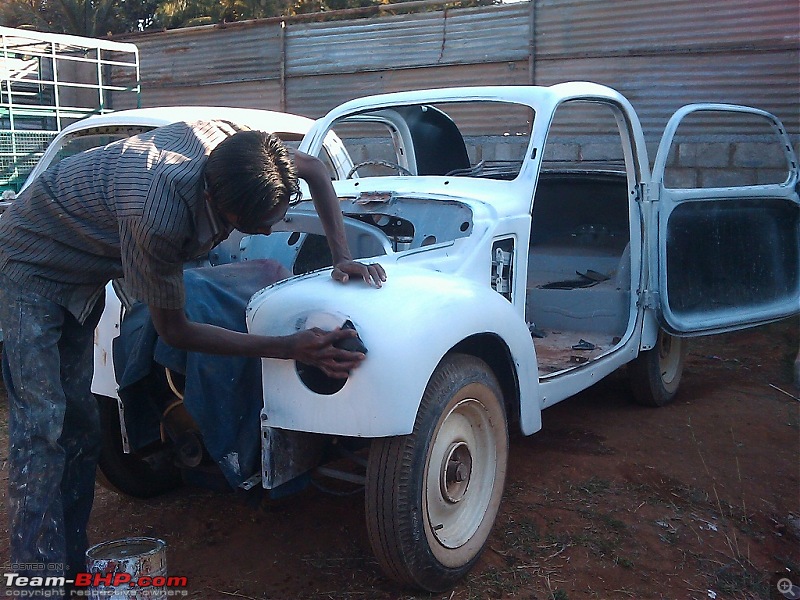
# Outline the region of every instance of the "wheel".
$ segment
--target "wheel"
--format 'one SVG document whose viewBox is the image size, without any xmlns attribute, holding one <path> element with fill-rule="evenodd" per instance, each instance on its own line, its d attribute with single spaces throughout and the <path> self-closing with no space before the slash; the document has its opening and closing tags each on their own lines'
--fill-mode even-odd
<svg viewBox="0 0 800 600">
<path fill-rule="evenodd" d="M 366 481 L 366 517 L 370 542 L 378 560 L 387 575 L 401 584 L 435 592 L 451 588 L 477 561 L 492 528 L 502 496 L 508 456 L 508 431 L 500 387 L 488 366 L 473 356 L 454 354 L 446 357 L 435 371 L 424 393 L 412 434 L 373 440 L 370 450 Z"/>
<path fill-rule="evenodd" d="M 688 340 L 671 335 L 660 329 L 655 347 L 648 351 L 640 352 L 639 356 L 628 365 L 628 372 L 634 396 L 637 403 L 647 406 L 659 407 L 670 403 L 674 398 L 678 390 L 688 349 Z"/>
<path fill-rule="evenodd" d="M 160 495 L 178 487 L 182 484 L 180 471 L 172 462 L 171 455 L 162 448 L 152 448 L 146 458 L 139 453 L 126 454 L 123 450 L 121 430 L 117 405 L 117 400 L 97 395 L 102 431 L 102 446 L 98 466 L 98 480 L 101 485 L 116 492 L 139 498 L 149 498 Z"/>
<path fill-rule="evenodd" d="M 346 179 L 351 179 L 354 174 L 361 168 L 367 166 L 380 166 L 396 170 L 400 175 L 407 176 L 411 176 L 414 174 L 404 167 L 396 163 L 382 160 L 369 160 L 358 163 L 351 168 L 346 177 Z"/>
</svg>

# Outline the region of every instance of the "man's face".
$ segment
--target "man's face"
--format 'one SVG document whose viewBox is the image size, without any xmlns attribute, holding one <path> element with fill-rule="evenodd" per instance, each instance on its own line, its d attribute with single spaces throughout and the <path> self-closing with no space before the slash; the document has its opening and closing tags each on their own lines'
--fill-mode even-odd
<svg viewBox="0 0 800 600">
<path fill-rule="evenodd" d="M 288 202 L 282 201 L 266 214 L 264 218 L 258 222 L 240 222 L 238 215 L 228 212 L 219 212 L 220 216 L 235 229 L 246 234 L 256 234 L 271 235 L 273 226 L 283 219 L 288 209 Z"/>
</svg>

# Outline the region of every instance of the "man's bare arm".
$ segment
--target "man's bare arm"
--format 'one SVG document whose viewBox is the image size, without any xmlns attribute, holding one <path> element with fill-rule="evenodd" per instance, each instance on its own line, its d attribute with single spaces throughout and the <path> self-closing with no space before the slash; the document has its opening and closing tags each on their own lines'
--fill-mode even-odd
<svg viewBox="0 0 800 600">
<path fill-rule="evenodd" d="M 183 310 L 170 310 L 149 306 L 150 314 L 157 333 L 165 343 L 177 349 L 214 354 L 291 359 L 318 367 L 330 377 L 346 378 L 350 370 L 358 366 L 365 357 L 363 353 L 344 350 L 332 346 L 337 341 L 355 336 L 357 332 L 347 329 L 339 329 L 328 332 L 317 329 L 304 330 L 291 335 L 272 337 L 237 332 L 212 325 L 193 322 L 187 319 Z"/>
<path fill-rule="evenodd" d="M 338 199 L 325 166 L 319 159 L 301 152 L 297 152 L 294 161 L 298 176 L 306 181 L 309 187 L 316 210 L 319 215 L 332 253 L 334 270 L 332 276 L 339 281 L 346 282 L 351 275 L 361 277 L 369 284 L 380 287 L 387 278 L 384 269 L 377 263 L 367 265 L 353 260 L 346 238 L 342 214 Z"/>
</svg>

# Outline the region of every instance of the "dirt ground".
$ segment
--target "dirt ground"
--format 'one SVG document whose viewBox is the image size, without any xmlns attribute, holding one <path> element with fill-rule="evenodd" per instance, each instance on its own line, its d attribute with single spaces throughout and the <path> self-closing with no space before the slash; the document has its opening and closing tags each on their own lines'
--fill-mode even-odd
<svg viewBox="0 0 800 600">
<path fill-rule="evenodd" d="M 694 599 L 783 598 L 775 589 L 779 576 L 800 582 L 800 392 L 791 382 L 791 365 L 797 349 L 800 324 L 797 319 L 747 331 L 694 341 L 679 398 L 667 408 L 649 409 L 632 404 L 623 371 L 611 376 L 592 389 L 545 411 L 543 430 L 531 437 L 512 437 L 510 470 L 504 500 L 487 548 L 473 571 L 450 592 L 428 595 L 399 589 L 383 576 L 371 554 L 365 528 L 363 495 L 331 496 L 312 487 L 280 506 L 254 503 L 236 495 L 188 487 L 151 501 L 131 500 L 99 487 L 89 530 L 91 543 L 129 536 L 157 536 L 167 541 L 168 574 L 188 577 L 190 599 L 380 599 L 423 598 L 450 600 L 520 598 L 529 600 L 626 599 Z M 3 536 L 0 540 L 0 565 L 8 562 L 6 506 L 7 404 L 0 399 L 0 466 Z"/>
</svg>

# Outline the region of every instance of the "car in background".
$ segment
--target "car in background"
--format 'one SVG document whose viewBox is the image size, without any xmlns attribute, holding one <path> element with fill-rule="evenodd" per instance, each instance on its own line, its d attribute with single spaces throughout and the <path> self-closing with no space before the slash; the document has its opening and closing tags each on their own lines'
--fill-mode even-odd
<svg viewBox="0 0 800 600">
<path fill-rule="evenodd" d="M 290 147 L 296 148 L 313 123 L 309 118 L 287 113 L 266 110 L 223 107 L 193 106 L 174 106 L 125 110 L 89 117 L 68 126 L 55 137 L 29 175 L 17 194 L 8 189 L 0 199 L 0 215 L 32 181 L 48 168 L 68 157 L 83 151 L 102 146 L 179 121 L 187 122 L 217 119 L 228 120 L 253 129 L 275 133 Z M 332 178 L 344 178 L 352 165 L 348 156 L 339 142 L 333 135 L 325 143 L 325 150 L 320 156 L 328 168 Z M 118 305 L 117 294 L 108 294 L 112 309 Z M 302 187 L 306 196 L 308 188 Z"/>
<path fill-rule="evenodd" d="M 49 167 L 69 156 L 179 121 L 189 122 L 215 119 L 228 120 L 251 128 L 276 134 L 288 145 L 296 147 L 313 124 L 313 120 L 294 114 L 266 110 L 223 107 L 191 106 L 172 106 L 124 110 L 86 118 L 67 127 L 56 136 L 27 178 L 20 191 L 24 190 L 37 176 Z M 327 161 L 333 177 L 344 176 L 352 165 L 334 138 L 326 140 L 326 150 L 320 158 Z"/>
</svg>

